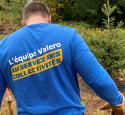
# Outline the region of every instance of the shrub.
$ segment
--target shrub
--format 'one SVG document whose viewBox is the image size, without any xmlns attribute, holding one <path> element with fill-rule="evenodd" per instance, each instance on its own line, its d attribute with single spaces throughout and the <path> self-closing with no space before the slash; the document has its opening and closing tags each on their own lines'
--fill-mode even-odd
<svg viewBox="0 0 125 115">
<path fill-rule="evenodd" d="M 91 47 L 92 50 L 102 65 L 106 68 L 109 73 L 113 74 L 114 70 L 115 72 L 120 70 L 121 69 L 125 69 L 125 61 L 124 56 L 125 58 L 124 51 L 125 51 L 124 44 L 124 35 L 123 37 L 120 33 L 119 35 L 119 30 L 114 29 L 110 31 L 110 33 L 106 31 L 105 30 L 105 35 L 102 39 L 102 35 L 101 37 L 94 37 L 89 39 L 88 42 Z"/>
<path fill-rule="evenodd" d="M 89 38 L 89 44 L 91 45 L 92 49 L 92 50 L 98 58 L 101 64 L 104 65 L 104 66 L 110 74 L 113 74 L 115 70 L 115 72 L 116 72 L 120 70 L 121 69 L 125 69 L 125 41 L 124 36 L 121 32 L 120 34 L 119 28 L 122 24 L 123 23 L 119 23 L 117 27 L 118 28 L 113 28 L 113 24 L 114 20 L 112 17 L 110 17 L 113 12 L 115 9 L 115 7 L 111 7 L 109 4 L 109 0 L 107 0 L 107 4 L 104 4 L 104 8 L 103 6 L 102 10 L 106 16 L 107 18 L 104 22 L 106 29 L 104 31 L 105 36 L 101 36 L 100 38 L 100 36 L 91 38 L 90 40 Z"/>
<path fill-rule="evenodd" d="M 40 2 L 44 2 L 49 6 L 52 18 L 52 21 L 57 22 L 61 20 L 62 20 L 63 17 L 60 15 L 59 16 L 59 11 L 61 11 L 61 8 L 64 7 L 64 4 L 57 0 L 32 0 L 35 1 Z"/>
<path fill-rule="evenodd" d="M 8 3 L 1 2 L 0 5 L 1 7 L 2 5 L 2 9 L 0 11 L 0 22 L 3 23 L 11 23 L 11 22 L 15 23 L 19 23 L 21 19 L 21 12 L 23 7 L 26 3 L 26 0 L 20 0 L 22 1 L 17 0 L 15 1 L 11 1 Z"/>
</svg>

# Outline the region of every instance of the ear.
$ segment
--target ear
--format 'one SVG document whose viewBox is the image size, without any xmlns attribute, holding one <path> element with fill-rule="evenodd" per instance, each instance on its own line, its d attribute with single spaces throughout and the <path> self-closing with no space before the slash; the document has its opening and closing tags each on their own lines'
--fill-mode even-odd
<svg viewBox="0 0 125 115">
<path fill-rule="evenodd" d="M 21 26 L 25 26 L 26 24 L 25 20 L 23 19 L 22 18 L 21 25 Z"/>
<path fill-rule="evenodd" d="M 51 14 L 48 19 L 48 22 L 51 23 L 52 21 Z"/>
</svg>

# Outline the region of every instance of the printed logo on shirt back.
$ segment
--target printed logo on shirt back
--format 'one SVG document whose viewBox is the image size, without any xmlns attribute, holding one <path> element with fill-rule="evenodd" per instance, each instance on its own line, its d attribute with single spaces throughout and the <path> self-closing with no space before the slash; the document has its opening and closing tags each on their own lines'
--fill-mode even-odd
<svg viewBox="0 0 125 115">
<path fill-rule="evenodd" d="M 61 43 L 56 43 L 58 44 L 47 45 L 43 48 L 39 48 L 36 52 L 28 53 L 27 53 L 23 56 L 18 56 L 20 57 L 12 58 L 13 59 L 9 60 L 9 64 L 11 65 L 11 71 L 13 79 L 13 80 L 17 80 L 27 77 L 31 76 L 31 75 L 39 73 L 45 71 L 54 67 L 60 65 L 63 59 L 62 52 Z M 24 57 L 25 55 L 25 59 Z"/>
</svg>

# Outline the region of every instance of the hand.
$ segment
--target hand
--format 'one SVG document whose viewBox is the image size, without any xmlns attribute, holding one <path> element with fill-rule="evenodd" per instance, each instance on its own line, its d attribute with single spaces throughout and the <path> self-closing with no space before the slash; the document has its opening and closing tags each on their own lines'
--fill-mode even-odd
<svg viewBox="0 0 125 115">
<path fill-rule="evenodd" d="M 12 102 L 12 98 L 13 97 L 9 96 L 7 97 L 6 98 L 7 103 L 8 102 Z"/>
<path fill-rule="evenodd" d="M 105 104 L 102 108 L 101 106 L 100 110 L 107 110 L 111 109 L 112 111 L 111 115 L 125 115 L 125 104 L 124 103 L 116 106 L 112 106 L 109 104 Z"/>
<path fill-rule="evenodd" d="M 12 98 L 10 89 L 8 87 L 6 90 L 6 101 L 8 102 L 12 102 Z"/>
</svg>

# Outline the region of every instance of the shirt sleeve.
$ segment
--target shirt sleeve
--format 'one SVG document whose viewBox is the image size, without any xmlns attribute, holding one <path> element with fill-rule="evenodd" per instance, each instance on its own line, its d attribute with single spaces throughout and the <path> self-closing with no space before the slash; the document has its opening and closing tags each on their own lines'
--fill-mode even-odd
<svg viewBox="0 0 125 115">
<path fill-rule="evenodd" d="M 6 83 L 2 75 L 1 70 L 0 72 L 0 107 L 1 105 L 3 96 L 6 89 Z"/>
<path fill-rule="evenodd" d="M 75 69 L 85 81 L 94 91 L 96 94 L 104 100 L 108 102 L 112 105 L 117 105 L 121 103 L 122 103 L 122 97 L 116 85 L 110 76 L 107 72 L 97 60 L 81 36 L 76 32 L 74 35 L 73 39 L 74 57 L 74 63 Z"/>
</svg>

